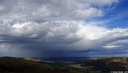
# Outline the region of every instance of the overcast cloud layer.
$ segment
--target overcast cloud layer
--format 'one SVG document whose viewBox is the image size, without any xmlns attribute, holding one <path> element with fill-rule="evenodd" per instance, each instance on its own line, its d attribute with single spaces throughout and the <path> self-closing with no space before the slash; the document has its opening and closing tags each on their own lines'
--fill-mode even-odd
<svg viewBox="0 0 128 73">
<path fill-rule="evenodd" d="M 3 56 L 36 56 L 41 57 L 62 56 L 127 56 L 127 52 L 128 52 L 127 48 L 128 38 L 128 28 L 109 28 L 105 27 L 107 22 L 111 20 L 105 21 L 100 21 L 95 19 L 105 16 L 106 11 L 108 11 L 117 6 L 113 4 L 117 4 L 120 2 L 117 0 L 1 0 L 0 3 L 0 18 L 1 16 L 0 23 L 0 55 Z M 106 7 L 106 9 L 103 8 Z"/>
</svg>

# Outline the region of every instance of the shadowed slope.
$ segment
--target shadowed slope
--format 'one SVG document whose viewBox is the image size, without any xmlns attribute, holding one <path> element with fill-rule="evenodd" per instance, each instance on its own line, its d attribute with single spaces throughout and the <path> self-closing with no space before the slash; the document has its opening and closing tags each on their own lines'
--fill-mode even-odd
<svg viewBox="0 0 128 73">
<path fill-rule="evenodd" d="M 14 58 L 4 57 L 5 58 L 0 58 L 0 73 L 79 73 L 77 72 L 70 71 L 63 69 L 55 68 L 42 64 L 32 61 L 25 60 L 25 59 L 18 58 Z"/>
<path fill-rule="evenodd" d="M 110 71 L 108 72 L 115 70 L 119 71 L 122 70 L 128 70 L 128 62 L 126 58 L 110 57 L 112 58 L 105 58 L 99 59 L 89 60 L 82 63 L 82 65 L 86 67 L 86 66 L 90 66 L 102 71 L 105 72 Z"/>
</svg>

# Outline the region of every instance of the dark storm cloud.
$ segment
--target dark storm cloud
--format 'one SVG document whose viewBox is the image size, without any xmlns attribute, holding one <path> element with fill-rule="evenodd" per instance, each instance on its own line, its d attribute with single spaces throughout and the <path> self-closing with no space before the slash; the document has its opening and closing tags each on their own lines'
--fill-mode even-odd
<svg viewBox="0 0 128 73">
<path fill-rule="evenodd" d="M 79 26 L 75 23 L 63 22 L 44 22 L 40 23 L 30 22 L 19 22 L 11 25 L 11 26 L 6 33 L 1 32 L 1 34 L 5 34 L 3 35 L 1 35 L 1 43 L 11 44 L 10 47 L 13 48 L 19 48 L 20 50 L 20 52 L 28 51 L 31 53 L 36 55 L 37 56 L 58 56 L 56 55 L 62 56 L 66 55 L 73 56 L 73 55 L 80 56 L 82 53 L 82 57 L 84 55 L 91 55 L 87 53 L 93 52 L 97 52 L 95 51 L 98 50 L 103 54 L 104 51 L 100 51 L 100 50 L 108 48 L 115 48 L 119 49 L 120 46 L 117 46 L 119 40 L 126 40 L 128 35 L 124 33 L 127 32 L 127 29 L 117 29 L 116 31 L 114 30 L 103 29 L 99 27 L 96 27 L 96 28 L 101 30 L 95 32 L 98 32 L 96 33 L 91 32 L 92 31 L 95 30 L 94 27 L 95 26 L 87 26 L 77 27 Z M 86 32 L 86 31 L 86 27 L 92 30 L 89 32 Z M 124 44 L 119 44 L 122 46 L 126 46 Z M 92 36 L 92 33 L 93 33 L 93 34 L 95 37 Z M 117 34 L 117 31 L 121 31 L 119 32 Z M 99 35 L 96 34 L 99 33 Z M 6 44 L 5 48 L 7 46 Z M 104 32 L 101 31 L 106 31 Z M 110 36 L 111 34 L 111 38 Z M 127 47 L 123 47 L 125 48 Z M 118 53 L 120 53 L 119 51 Z M 55 25 L 52 25 L 53 24 Z M 98 36 L 95 36 L 96 35 Z M 99 36 L 100 35 L 102 36 Z M 82 52 L 79 52 L 80 51 Z"/>
<path fill-rule="evenodd" d="M 96 52 L 102 50 L 110 48 L 112 49 L 116 47 L 124 46 L 124 44 L 120 44 L 120 46 L 117 46 L 119 40 L 126 40 L 128 35 L 127 33 L 128 29 L 114 28 L 116 29 L 110 29 L 96 25 L 98 24 L 102 24 L 96 21 L 92 22 L 84 22 L 84 20 L 90 20 L 96 17 L 100 17 L 103 16 L 104 12 L 102 9 L 94 7 L 93 5 L 102 6 L 110 5 L 115 2 L 118 2 L 118 0 L 101 0 L 97 4 L 97 1 L 91 0 L 90 1 L 86 0 L 34 0 L 1 0 L 0 3 L 0 18 L 1 16 L 0 23 L 0 28 L 1 26 L 0 33 L 0 51 L 1 51 L 3 55 L 22 56 L 79 56 L 90 55 L 91 52 Z"/>
</svg>

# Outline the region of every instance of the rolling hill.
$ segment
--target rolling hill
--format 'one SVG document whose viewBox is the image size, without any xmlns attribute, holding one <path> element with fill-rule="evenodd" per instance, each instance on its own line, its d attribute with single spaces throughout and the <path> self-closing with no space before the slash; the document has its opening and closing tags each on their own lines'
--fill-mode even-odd
<svg viewBox="0 0 128 73">
<path fill-rule="evenodd" d="M 36 61 L 27 60 L 20 58 L 7 57 L 3 57 L 1 58 L 0 59 L 0 73 L 80 73 L 78 72 L 71 71 L 64 69 L 60 68 L 56 68 L 46 65 L 35 62 Z"/>
<path fill-rule="evenodd" d="M 112 57 L 110 58 L 106 58 L 94 59 L 85 61 L 80 64 L 84 67 L 92 67 L 98 70 L 101 70 L 99 71 L 106 73 L 104 72 L 117 71 L 124 71 L 128 70 L 128 59 L 126 58 Z"/>
<path fill-rule="evenodd" d="M 110 73 L 110 71 L 128 71 L 128 58 L 113 57 L 107 58 L 88 59 L 83 61 L 83 60 L 78 62 L 78 60 L 70 62 L 63 60 L 64 61 L 60 60 L 46 60 L 35 58 L 22 58 L 6 57 L 1 57 L 0 60 L 0 73 Z"/>
</svg>

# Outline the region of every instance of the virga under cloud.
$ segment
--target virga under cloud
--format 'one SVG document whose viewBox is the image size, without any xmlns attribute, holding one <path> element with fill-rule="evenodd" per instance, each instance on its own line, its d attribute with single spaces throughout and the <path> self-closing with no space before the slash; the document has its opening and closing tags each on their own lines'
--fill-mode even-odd
<svg viewBox="0 0 128 73">
<path fill-rule="evenodd" d="M 124 52 L 123 56 L 124 55 L 126 55 L 127 47 L 128 28 L 110 28 L 106 27 L 111 20 L 101 19 L 99 18 L 105 17 L 108 11 L 109 13 L 112 9 L 116 8 L 116 4 L 117 4 L 121 1 L 115 0 L 10 0 L 1 0 L 0 3 L 0 18 L 1 16 L 0 23 L 0 50 L 1 56 L 9 55 L 12 56 L 36 56 L 40 57 L 57 56 L 93 56 L 92 53 L 94 53 L 96 57 L 97 56 L 109 56 L 111 55 L 116 56 L 114 55 L 122 56 L 122 52 Z M 119 49 L 121 50 L 116 50 Z"/>
</svg>

